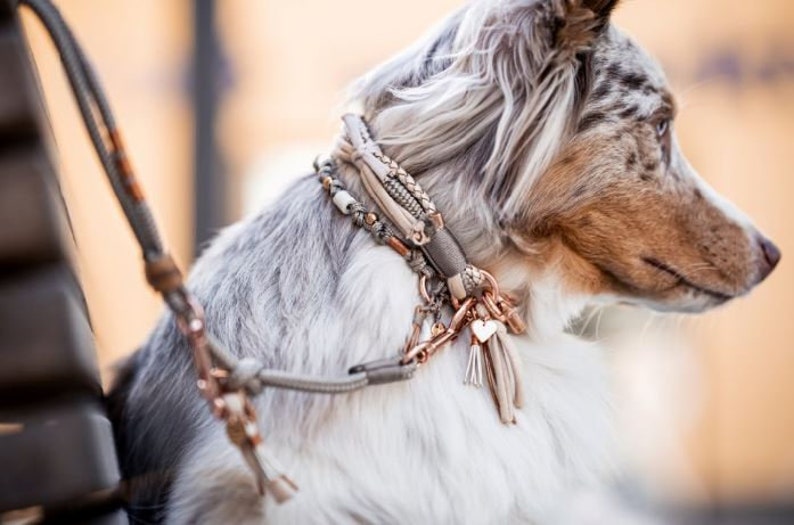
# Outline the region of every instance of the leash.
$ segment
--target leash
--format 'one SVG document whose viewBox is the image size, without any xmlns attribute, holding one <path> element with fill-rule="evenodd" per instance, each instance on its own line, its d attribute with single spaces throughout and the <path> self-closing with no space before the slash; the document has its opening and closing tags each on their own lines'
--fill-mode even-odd
<svg viewBox="0 0 794 525">
<path fill-rule="evenodd" d="M 270 492 L 279 503 L 288 500 L 298 489 L 267 448 L 256 424 L 256 412 L 250 399 L 269 387 L 321 394 L 338 394 L 352 392 L 370 386 L 412 379 L 417 368 L 468 328 L 471 333 L 471 350 L 464 383 L 482 387 L 484 374 L 503 422 L 514 422 L 514 409 L 522 403 L 519 357 L 506 332 L 521 333 L 526 329 L 510 298 L 500 293 L 496 280 L 486 272 L 468 263 L 461 246 L 445 226 L 442 215 L 419 184 L 396 162 L 386 156 L 375 143 L 361 117 L 344 116 L 346 132 L 335 153 L 340 160 L 357 166 L 368 192 L 389 221 L 385 221 L 353 197 L 336 175 L 336 161 L 332 159 L 314 165 L 318 175 L 337 208 L 359 226 L 370 232 L 376 242 L 390 246 L 418 273 L 422 303 L 416 308 L 410 335 L 400 356 L 351 366 L 346 376 L 332 378 L 308 376 L 266 368 L 254 358 L 237 359 L 206 331 L 203 307 L 186 286 L 180 269 L 165 249 L 140 183 L 136 178 L 106 96 L 92 66 L 57 8 L 48 0 L 19 0 L 17 4 L 27 6 L 42 22 L 56 48 L 87 131 L 114 194 L 141 249 L 147 282 L 164 300 L 190 346 L 197 377 L 196 386 L 214 416 L 225 424 L 229 440 L 238 448 L 254 476 L 258 493 Z M 420 341 L 428 317 L 433 320 L 429 338 Z M 447 306 L 454 312 L 446 324 L 441 321 Z"/>
<path fill-rule="evenodd" d="M 347 376 L 335 378 L 313 377 L 265 368 L 259 361 L 249 358 L 238 360 L 205 330 L 204 312 L 200 303 L 185 285 L 182 274 L 171 255 L 166 252 L 141 186 L 137 180 L 103 89 L 88 59 L 59 11 L 50 0 L 19 0 L 18 5 L 27 6 L 43 24 L 59 55 L 88 134 L 115 196 L 142 251 L 147 282 L 161 296 L 174 316 L 181 332 L 189 343 L 197 375 L 196 387 L 209 404 L 212 414 L 224 422 L 231 442 L 237 446 L 255 477 L 257 489 L 261 495 L 267 490 L 280 502 L 290 499 L 297 488 L 265 446 L 256 424 L 256 414 L 250 399 L 268 387 L 326 394 L 347 393 L 373 385 L 402 381 L 411 378 L 417 367 L 417 361 L 405 362 L 398 358 L 361 364 L 352 368 Z"/>
</svg>

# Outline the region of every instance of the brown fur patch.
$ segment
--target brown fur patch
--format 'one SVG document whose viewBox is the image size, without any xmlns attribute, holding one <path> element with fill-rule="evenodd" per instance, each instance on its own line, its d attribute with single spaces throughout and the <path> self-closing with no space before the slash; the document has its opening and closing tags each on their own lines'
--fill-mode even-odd
<svg viewBox="0 0 794 525">
<path fill-rule="evenodd" d="M 515 228 L 523 246 L 532 246 L 533 256 L 556 260 L 570 288 L 587 293 L 613 293 L 664 302 L 674 302 L 689 294 L 700 293 L 718 302 L 745 291 L 756 269 L 752 251 L 745 232 L 716 206 L 703 198 L 693 178 L 674 179 L 663 161 L 653 125 L 645 122 L 625 125 L 618 139 L 606 139 L 608 132 L 577 138 L 565 149 L 551 169 L 539 180 L 527 205 L 528 212 Z"/>
</svg>

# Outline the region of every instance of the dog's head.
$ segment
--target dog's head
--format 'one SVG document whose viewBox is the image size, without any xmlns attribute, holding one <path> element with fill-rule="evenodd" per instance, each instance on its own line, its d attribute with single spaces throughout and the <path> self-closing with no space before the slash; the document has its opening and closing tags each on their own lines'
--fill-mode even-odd
<svg viewBox="0 0 794 525">
<path fill-rule="evenodd" d="M 699 311 L 743 294 L 767 277 L 781 258 L 778 248 L 702 181 L 683 156 L 675 137 L 676 103 L 656 62 L 608 21 L 618 0 L 490 0 L 476 2 L 455 15 L 426 42 L 391 62 L 364 80 L 358 93 L 384 147 L 418 177 L 440 203 L 470 254 L 478 261 L 509 261 L 533 275 L 554 273 L 568 292 L 642 303 L 662 310 Z"/>
<path fill-rule="evenodd" d="M 566 271 L 573 284 L 593 293 L 606 293 L 663 309 L 698 311 L 745 293 L 771 273 L 781 257 L 775 245 L 758 232 L 744 216 L 708 187 L 687 162 L 675 137 L 676 104 L 660 69 L 646 53 L 614 28 L 607 27 L 593 46 L 591 84 L 571 136 L 531 189 L 521 219 L 514 223 L 516 237 L 536 249 L 542 239 L 567 263 Z"/>
</svg>

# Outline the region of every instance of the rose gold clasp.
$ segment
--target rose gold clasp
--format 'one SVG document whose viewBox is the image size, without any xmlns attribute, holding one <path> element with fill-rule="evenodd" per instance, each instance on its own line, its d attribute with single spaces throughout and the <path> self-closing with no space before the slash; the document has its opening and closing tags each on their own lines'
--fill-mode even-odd
<svg viewBox="0 0 794 525">
<path fill-rule="evenodd" d="M 418 344 L 408 351 L 404 356 L 402 360 L 403 365 L 415 360 L 420 363 L 424 363 L 436 352 L 457 337 L 466 324 L 470 319 L 470 311 L 476 302 L 475 298 L 469 296 L 460 306 L 452 318 L 449 325 L 446 330 L 428 340 Z"/>
<path fill-rule="evenodd" d="M 499 297 L 500 293 L 500 289 L 498 283 L 493 275 L 486 271 L 481 269 L 480 272 L 484 277 L 488 284 L 488 287 L 492 293 L 494 297 Z"/>
<path fill-rule="evenodd" d="M 507 325 L 511 332 L 515 334 L 520 334 L 525 332 L 526 328 L 526 323 L 514 306 L 512 301 L 505 296 L 494 296 L 490 290 L 486 290 L 482 295 L 482 301 L 491 316 Z"/>
<path fill-rule="evenodd" d="M 513 302 L 507 295 L 500 292 L 498 284 L 496 280 L 489 272 L 481 271 L 489 285 L 489 289 L 484 290 L 482 294 L 482 302 L 490 314 L 496 319 L 506 324 L 513 334 L 520 334 L 526 332 L 526 323 L 515 307 Z"/>
</svg>

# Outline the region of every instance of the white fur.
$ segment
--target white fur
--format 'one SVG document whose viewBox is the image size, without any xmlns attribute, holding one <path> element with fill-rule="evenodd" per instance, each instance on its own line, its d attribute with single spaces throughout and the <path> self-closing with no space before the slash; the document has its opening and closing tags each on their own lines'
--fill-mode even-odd
<svg viewBox="0 0 794 525">
<path fill-rule="evenodd" d="M 372 388 L 357 393 L 322 399 L 307 408 L 300 395 L 284 395 L 280 401 L 294 405 L 295 417 L 269 421 L 270 403 L 258 403 L 258 411 L 267 422 L 266 439 L 302 489 L 295 499 L 283 505 L 244 496 L 253 492 L 252 481 L 237 451 L 228 444 L 221 425 L 207 426 L 186 457 L 171 499 L 168 523 L 187 523 L 199 516 L 204 523 L 263 523 L 308 523 L 383 522 L 430 523 L 488 523 L 541 522 L 565 502 L 568 491 L 599 480 L 611 468 L 611 417 L 600 351 L 597 347 L 558 332 L 567 320 L 544 315 L 543 322 L 552 325 L 558 334 L 537 345 L 525 337 L 517 338 L 525 365 L 526 406 L 519 412 L 516 425 L 501 425 L 487 390 L 463 386 L 467 344 L 462 340 L 428 362 L 410 382 Z M 401 260 L 386 248 L 373 246 L 358 251 L 341 281 L 345 300 L 334 307 L 342 310 L 328 319 L 316 319 L 307 334 L 306 351 L 314 363 L 333 362 L 342 348 L 350 364 L 383 356 L 402 344 L 414 305 L 418 302 L 415 277 Z M 544 303 L 549 312 L 567 312 L 564 306 Z M 219 243 L 233 241 L 234 231 Z M 547 280 L 540 289 L 552 289 Z M 562 296 L 552 293 L 553 302 Z"/>
</svg>

